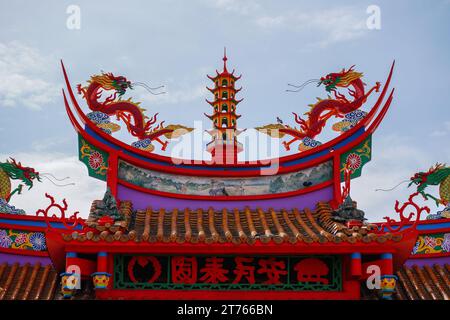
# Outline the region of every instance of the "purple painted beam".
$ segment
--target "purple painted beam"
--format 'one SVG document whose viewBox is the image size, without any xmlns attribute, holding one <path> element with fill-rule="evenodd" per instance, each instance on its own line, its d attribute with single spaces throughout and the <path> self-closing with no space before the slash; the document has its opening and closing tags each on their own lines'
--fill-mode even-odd
<svg viewBox="0 0 450 320">
<path fill-rule="evenodd" d="M 42 266 L 46 266 L 47 265 L 52 264 L 50 259 L 51 258 L 47 257 L 29 256 L 25 255 L 0 253 L 0 264 L 6 262 L 11 265 L 12 264 L 17 263 L 21 266 L 26 265 L 24 264 L 29 263 L 32 265 L 36 264 L 36 263 L 40 262 Z"/>
<path fill-rule="evenodd" d="M 419 267 L 422 267 L 426 265 L 432 266 L 435 264 L 442 266 L 446 264 L 450 264 L 450 257 L 438 257 L 434 258 L 428 258 L 408 259 L 405 263 L 405 265 L 409 267 L 416 265 Z"/>
<path fill-rule="evenodd" d="M 282 198 L 255 200 L 228 200 L 224 201 L 216 200 L 193 200 L 165 197 L 149 194 L 131 189 L 122 185 L 118 185 L 118 199 L 132 201 L 133 205 L 133 209 L 144 210 L 149 207 L 155 210 L 162 208 L 168 210 L 188 208 L 192 210 L 201 209 L 205 210 L 211 207 L 217 210 L 228 209 L 232 209 L 236 208 L 241 210 L 248 206 L 251 209 L 260 208 L 264 210 L 271 208 L 278 210 L 282 209 L 291 210 L 294 208 L 301 210 L 307 207 L 313 210 L 317 203 L 323 201 L 325 202 L 333 200 L 333 187 L 331 186 L 305 194 Z"/>
</svg>

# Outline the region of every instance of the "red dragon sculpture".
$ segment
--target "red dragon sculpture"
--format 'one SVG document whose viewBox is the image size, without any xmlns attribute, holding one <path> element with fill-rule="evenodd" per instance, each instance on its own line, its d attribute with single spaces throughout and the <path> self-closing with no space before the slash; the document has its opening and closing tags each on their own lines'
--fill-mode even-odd
<svg viewBox="0 0 450 320">
<path fill-rule="evenodd" d="M 320 79 L 318 86 L 323 84 L 327 93 L 333 93 L 335 99 L 330 98 L 321 100 L 310 106 L 311 110 L 304 114 L 309 116 L 307 120 L 302 119 L 294 112 L 295 120 L 300 126 L 302 131 L 299 135 L 300 138 L 308 137 L 312 139 L 320 134 L 328 119 L 333 116 L 342 118 L 346 114 L 356 110 L 362 106 L 373 91 L 379 92 L 380 84 L 378 81 L 366 94 L 364 88 L 364 84 L 361 78 L 364 74 L 354 71 L 353 66 L 346 71 L 345 69 L 338 73 L 331 73 Z M 338 87 L 347 88 L 349 93 L 354 99 L 349 101 L 344 94 L 339 93 L 337 90 Z M 349 89 L 350 85 L 353 89 Z"/>
<path fill-rule="evenodd" d="M 380 83 L 378 82 L 366 92 L 365 89 L 365 84 L 361 79 L 363 74 L 355 71 L 353 66 L 347 70 L 343 69 L 340 73 L 330 73 L 324 77 L 309 80 L 299 86 L 290 84 L 288 85 L 298 89 L 292 90 L 285 90 L 289 92 L 298 92 L 304 88 L 307 84 L 316 83 L 319 85 L 324 85 L 326 92 L 333 94 L 334 98 L 329 95 L 327 99 L 320 99 L 314 104 L 310 105 L 310 111 L 304 114 L 308 116 L 306 120 L 301 118 L 294 111 L 295 121 L 300 125 L 300 129 L 294 128 L 279 121 L 278 124 L 271 124 L 255 129 L 267 133 L 273 137 L 282 137 L 287 134 L 295 138 L 288 142 L 282 142 L 288 151 L 289 145 L 296 140 L 303 140 L 303 143 L 308 142 L 312 147 L 321 143 L 312 139 L 319 135 L 326 124 L 327 120 L 333 117 L 341 118 L 354 112 L 360 108 L 374 91 L 379 93 Z M 345 95 L 337 91 L 338 88 L 347 88 L 348 93 L 353 99 L 349 100 Z M 270 131 L 275 129 L 279 131 L 276 134 Z"/>
<path fill-rule="evenodd" d="M 133 89 L 134 84 L 143 86 L 153 94 L 151 90 L 160 88 L 162 87 L 151 88 L 142 83 L 132 83 L 123 76 L 115 76 L 111 73 L 103 73 L 100 75 L 93 75 L 88 82 L 88 86 L 84 87 L 80 84 L 77 85 L 78 93 L 81 94 L 86 101 L 88 106 L 93 112 L 87 115 L 93 121 L 101 128 L 106 128 L 110 131 L 116 131 L 118 126 L 109 122 L 109 116 L 115 115 L 117 120 L 121 120 L 125 123 L 130 134 L 138 138 L 140 141 L 134 143 L 133 146 L 148 151 L 153 151 L 153 146 L 149 143 L 153 140 L 160 142 L 163 146 L 162 151 L 167 146 L 167 142 L 163 142 L 158 138 L 163 135 L 170 139 L 190 131 L 193 129 L 180 125 L 175 125 L 163 126 L 164 121 L 154 128 L 151 127 L 156 123 L 158 112 L 150 120 L 144 113 L 146 110 L 140 107 L 140 102 L 135 102 L 130 98 L 123 100 L 122 96 L 126 93 L 128 89 Z M 114 93 L 105 98 L 102 102 L 100 100 L 104 91 L 114 91 Z M 175 129 L 184 129 L 184 133 L 179 130 L 175 133 Z M 110 127 L 104 127 L 105 122 Z"/>
</svg>

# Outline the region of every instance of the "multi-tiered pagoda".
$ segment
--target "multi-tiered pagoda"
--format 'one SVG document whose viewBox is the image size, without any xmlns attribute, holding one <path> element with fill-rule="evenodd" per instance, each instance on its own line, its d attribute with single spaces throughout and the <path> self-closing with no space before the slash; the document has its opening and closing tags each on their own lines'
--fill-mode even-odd
<svg viewBox="0 0 450 320">
<path fill-rule="evenodd" d="M 241 76 L 234 76 L 234 69 L 230 74 L 227 69 L 227 57 L 225 50 L 223 60 L 223 71 L 219 73 L 216 69 L 216 76 L 213 77 L 208 75 L 208 78 L 214 82 L 214 88 L 206 88 L 215 96 L 213 101 L 206 100 L 213 108 L 212 115 L 204 114 L 213 121 L 213 129 L 208 131 L 213 139 L 207 146 L 207 151 L 211 153 L 213 163 L 222 164 L 230 164 L 237 163 L 237 154 L 242 151 L 242 144 L 237 141 L 237 136 L 240 132 L 237 129 L 237 121 L 241 116 L 236 113 L 236 106 L 244 99 L 236 100 L 236 94 L 243 88 L 235 89 L 235 82 L 239 80 Z"/>
</svg>

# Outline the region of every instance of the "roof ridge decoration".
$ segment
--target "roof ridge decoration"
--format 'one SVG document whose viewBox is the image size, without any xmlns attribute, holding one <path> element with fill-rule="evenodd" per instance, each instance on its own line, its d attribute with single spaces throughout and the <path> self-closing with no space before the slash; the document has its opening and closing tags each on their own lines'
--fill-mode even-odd
<svg viewBox="0 0 450 320">
<path fill-rule="evenodd" d="M 408 187 L 414 184 L 417 186 L 417 190 L 423 197 L 427 201 L 429 197 L 434 200 L 437 206 L 441 205 L 448 206 L 450 203 L 450 167 L 445 164 L 436 163 L 435 165 L 430 168 L 427 172 L 420 172 L 416 173 L 410 178 L 410 182 Z M 425 192 L 425 189 L 431 185 L 438 185 L 440 198 L 437 198 L 434 196 Z"/>
<path fill-rule="evenodd" d="M 445 164 L 437 163 L 433 166 L 431 166 L 429 170 L 425 172 L 417 172 L 408 180 L 403 180 L 393 187 L 388 189 L 377 189 L 374 191 L 392 191 L 404 183 L 409 182 L 408 187 L 415 185 L 416 187 L 416 193 L 410 196 L 414 197 L 420 193 L 425 201 L 429 200 L 430 198 L 435 202 L 436 206 L 443 205 L 444 209 L 437 212 L 437 214 L 427 214 L 427 219 L 431 220 L 445 218 L 450 218 L 450 167 Z M 426 192 L 425 189 L 431 185 L 439 186 L 439 193 L 440 199 Z M 427 213 L 431 210 L 427 208 Z M 396 207 L 397 209 L 398 202 L 397 200 Z"/>
<path fill-rule="evenodd" d="M 408 201 L 404 202 L 400 207 L 397 199 L 394 208 L 399 215 L 400 221 L 398 222 L 387 216 L 383 218 L 387 221 L 381 225 L 380 232 L 402 233 L 415 231 L 420 220 L 421 215 L 424 211 L 430 214 L 430 210 L 428 206 L 420 207 L 416 202 L 415 204 L 414 199 L 420 192 L 415 192 L 409 196 Z M 406 209 L 410 206 L 415 210 L 415 212 L 411 211 L 406 217 L 405 213 Z"/>
<path fill-rule="evenodd" d="M 76 184 L 74 183 L 59 184 L 54 181 L 62 181 L 70 178 L 71 177 L 59 178 L 55 177 L 52 173 L 41 173 L 30 167 L 23 166 L 22 163 L 17 161 L 12 157 L 4 162 L 0 162 L 0 213 L 20 215 L 25 215 L 26 213 L 23 209 L 19 209 L 9 203 L 13 195 L 17 194 L 18 195 L 22 194 L 24 186 L 28 187 L 28 191 L 32 189 L 35 181 L 42 182 L 42 178 L 46 179 L 54 185 L 58 187 L 64 187 Z M 13 180 L 18 180 L 18 185 L 13 190 L 12 185 Z"/>
<path fill-rule="evenodd" d="M 356 126 L 356 124 L 368 115 L 367 112 L 360 110 L 372 93 L 380 91 L 381 83 L 377 81 L 366 93 L 364 88 L 366 84 L 362 81 L 363 73 L 356 72 L 351 65 L 349 69 L 334 73 L 330 73 L 319 79 L 311 79 L 300 85 L 287 84 L 295 89 L 285 90 L 288 92 L 300 92 L 307 84 L 316 83 L 318 87 L 323 84 L 328 97 L 324 99 L 318 97 L 316 102 L 309 105 L 310 110 L 305 113 L 307 120 L 303 119 L 295 112 L 293 112 L 295 122 L 299 125 L 299 129 L 284 123 L 278 116 L 276 124 L 268 124 L 254 129 L 274 137 L 282 138 L 286 135 L 293 137 L 289 142 L 283 141 L 283 144 L 286 150 L 290 150 L 290 145 L 296 141 L 300 141 L 299 151 L 305 151 L 323 144 L 315 139 L 322 131 L 329 119 L 333 117 L 345 119 L 334 124 L 332 129 L 338 132 L 343 133 Z M 386 81 L 384 90 L 380 95 L 380 98 L 383 94 L 390 81 L 395 63 L 395 60 L 392 64 L 389 75 Z M 338 88 L 346 88 L 348 93 L 352 100 L 350 100 L 343 94 L 337 91 Z"/>
<path fill-rule="evenodd" d="M 91 112 L 85 115 L 90 121 L 108 135 L 120 130 L 120 126 L 112 121 L 111 116 L 115 116 L 116 120 L 124 122 L 129 133 L 139 140 L 130 144 L 135 148 L 149 152 L 154 151 L 153 141 L 158 141 L 161 145 L 161 149 L 165 150 L 170 140 L 190 132 L 194 129 L 183 125 L 164 125 L 165 120 L 157 123 L 158 112 L 150 118 L 145 114 L 146 109 L 140 106 L 141 102 L 136 102 L 130 97 L 124 100 L 123 97 L 129 90 L 133 90 L 137 86 L 141 86 L 151 94 L 156 95 L 164 94 L 166 92 L 154 92 L 154 90 L 162 89 L 164 86 L 151 87 L 142 82 L 132 82 L 123 76 L 115 76 L 112 72 L 102 72 L 101 74 L 93 75 L 87 82 L 87 86 L 77 85 L 77 91 L 85 101 Z M 101 101 L 102 92 L 114 92 Z M 61 60 L 64 75 L 67 81 L 67 76 L 64 65 Z M 162 141 L 161 137 L 165 137 L 168 141 Z"/>
<path fill-rule="evenodd" d="M 62 199 L 62 205 L 56 203 L 55 198 L 47 193 L 44 195 L 50 200 L 50 204 L 44 209 L 38 209 L 36 212 L 36 216 L 43 216 L 47 225 L 48 229 L 53 229 L 51 222 L 54 222 L 54 219 L 57 218 L 59 222 L 63 224 L 65 228 L 69 230 L 73 230 L 79 228 L 82 224 L 84 220 L 78 216 L 79 212 L 77 211 L 70 215 L 71 216 L 66 216 L 66 212 L 68 208 L 68 205 L 66 199 Z M 50 217 L 50 213 L 55 211 L 55 210 L 59 211 L 59 218 L 54 212 Z"/>
<path fill-rule="evenodd" d="M 155 160 L 163 167 L 175 171 L 186 171 L 188 165 L 193 164 L 192 170 L 203 167 L 206 171 L 210 169 L 212 162 L 204 159 L 200 162 L 194 159 L 177 159 L 163 155 L 147 152 L 154 149 L 152 140 L 146 139 L 135 142 L 134 147 L 107 134 L 102 128 L 108 120 L 103 116 L 94 122 L 88 118 L 78 104 L 70 83 L 65 69 L 62 64 L 66 87 L 63 91 L 64 103 L 69 117 L 75 129 L 86 141 L 110 153 L 115 153 L 120 149 L 120 157 L 132 159 L 141 162 L 150 162 Z M 365 138 L 374 132 L 384 117 L 392 101 L 394 90 L 389 88 L 394 65 L 392 65 L 390 72 L 378 97 L 371 110 L 363 117 L 354 122 L 349 129 L 342 133 L 337 137 L 323 144 L 305 136 L 302 140 L 303 152 L 280 157 L 280 162 L 286 162 L 311 156 L 322 157 L 329 156 L 331 152 L 340 153 L 347 150 L 346 146 L 352 143 L 351 137 L 359 138 L 362 134 Z M 299 134 L 282 125 L 283 121 L 279 118 L 279 123 L 270 125 L 266 128 L 256 128 L 257 130 L 264 129 L 269 135 L 280 138 L 287 135 Z M 265 160 L 257 160 L 256 166 L 252 161 L 246 160 L 229 166 L 266 167 Z M 174 127 L 164 134 L 160 131 L 161 127 L 157 129 L 159 137 L 154 136 L 156 140 L 163 137 L 168 138 L 172 137 L 175 132 L 182 131 Z M 294 141 L 299 141 L 298 137 L 294 137 L 295 139 L 285 143 L 287 147 Z M 161 141 L 163 150 L 165 150 L 168 141 Z M 175 169 L 174 162 L 183 164 Z M 232 81 L 236 81 L 237 77 L 227 75 L 232 77 Z M 166 131 L 170 126 L 163 126 Z M 147 121 L 153 122 L 153 118 Z M 217 78 L 208 77 L 213 80 Z M 131 115 L 129 120 L 133 121 Z"/>
<path fill-rule="evenodd" d="M 21 162 L 17 162 L 14 158 L 7 159 L 5 162 L 0 162 L 0 212 L 3 212 L 13 214 L 25 214 L 24 210 L 16 208 L 8 203 L 14 194 L 21 194 L 23 187 L 27 186 L 29 191 L 33 186 L 33 181 L 36 180 L 41 183 L 41 177 L 37 171 L 34 168 L 22 166 Z M 16 188 L 12 190 L 12 180 L 19 180 L 19 183 Z"/>
</svg>

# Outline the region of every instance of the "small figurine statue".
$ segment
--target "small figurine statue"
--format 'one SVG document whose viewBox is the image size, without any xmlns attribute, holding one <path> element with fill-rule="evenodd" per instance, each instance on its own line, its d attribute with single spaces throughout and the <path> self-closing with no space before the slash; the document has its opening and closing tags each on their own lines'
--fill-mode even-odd
<svg viewBox="0 0 450 320">
<path fill-rule="evenodd" d="M 111 218 L 115 221 L 119 221 L 123 220 L 123 216 L 118 209 L 116 199 L 115 199 L 108 186 L 107 191 L 106 191 L 102 201 L 96 203 L 96 207 L 93 213 L 96 218 L 98 219 L 102 217 L 107 216 Z"/>
<path fill-rule="evenodd" d="M 397 276 L 393 275 L 383 275 L 381 278 L 381 288 L 380 292 L 381 294 L 381 298 L 384 300 L 391 300 L 394 298 L 392 297 L 396 290 L 396 283 L 398 279 Z"/>
<path fill-rule="evenodd" d="M 350 220 L 355 220 L 363 222 L 367 218 L 364 218 L 365 213 L 361 210 L 356 208 L 356 203 L 352 200 L 350 196 L 348 195 L 345 199 L 343 203 L 339 206 L 337 210 L 334 210 L 332 214 L 335 221 L 342 222 L 346 222 Z"/>
</svg>

